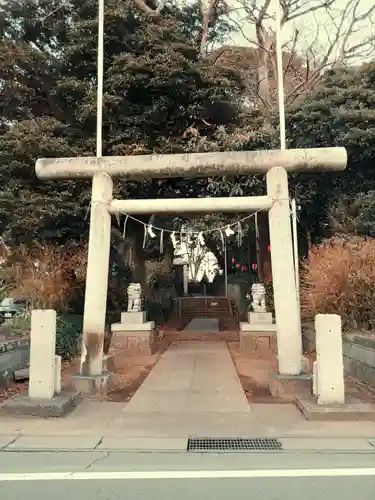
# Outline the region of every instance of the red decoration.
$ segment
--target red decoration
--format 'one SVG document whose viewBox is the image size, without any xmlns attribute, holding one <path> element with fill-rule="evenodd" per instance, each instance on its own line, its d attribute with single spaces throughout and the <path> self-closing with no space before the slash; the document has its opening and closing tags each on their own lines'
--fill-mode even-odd
<svg viewBox="0 0 375 500">
<path fill-rule="evenodd" d="M 234 258 L 232 258 L 232 263 L 234 264 L 236 259 Z"/>
<path fill-rule="evenodd" d="M 238 263 L 236 265 L 237 270 L 238 269 L 242 266 Z"/>
<path fill-rule="evenodd" d="M 268 250 L 270 253 L 271 248 L 270 250 L 270 245 L 268 245 Z"/>
<path fill-rule="evenodd" d="M 256 271 L 258 266 L 256 265 L 258 264 L 253 264 L 252 267 L 253 270 Z"/>
</svg>

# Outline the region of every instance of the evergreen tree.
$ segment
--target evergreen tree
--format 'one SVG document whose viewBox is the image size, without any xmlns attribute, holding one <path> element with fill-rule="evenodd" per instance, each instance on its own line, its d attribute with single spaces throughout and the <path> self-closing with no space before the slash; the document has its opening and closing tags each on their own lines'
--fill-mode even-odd
<svg viewBox="0 0 375 500">
<path fill-rule="evenodd" d="M 43 241 L 65 242 L 70 239 L 79 239 L 87 232 L 88 224 L 85 217 L 89 203 L 90 183 L 70 181 L 45 183 L 38 180 L 33 172 L 37 157 L 83 156 L 95 154 L 97 45 L 97 2 L 93 0 L 81 1 L 42 0 L 34 3 L 21 0 L 6 0 L 0 10 L 0 104 L 2 111 L 0 137 L 0 172 L 3 188 L 0 201 L 0 233 L 8 243 Z M 200 59 L 196 45 L 188 39 L 182 13 L 175 7 L 166 9 L 161 16 L 154 18 L 137 9 L 136 4 L 130 0 L 106 1 L 105 22 L 105 72 L 103 122 L 104 155 L 138 154 L 156 152 L 183 152 L 190 149 L 189 130 L 199 129 L 199 134 L 209 136 L 216 132 L 213 105 L 230 109 L 229 125 L 237 120 L 236 100 L 242 88 L 235 73 L 212 66 Z M 205 186 L 204 182 L 185 179 L 185 193 L 181 192 L 182 180 L 148 181 L 141 183 L 116 183 L 116 195 L 135 198 L 191 194 L 198 192 Z M 137 230 L 129 223 L 129 236 Z"/>
<path fill-rule="evenodd" d="M 347 200 L 355 200 L 368 191 L 375 189 L 375 171 L 374 167 L 375 149 L 375 64 L 371 63 L 360 67 L 350 68 L 328 72 L 321 85 L 298 106 L 291 110 L 288 116 L 287 128 L 290 139 L 290 147 L 325 147 L 340 146 L 346 148 L 348 155 L 348 166 L 344 172 L 317 173 L 312 175 L 302 174 L 295 176 L 294 183 L 299 201 L 303 208 L 301 215 L 302 223 L 311 230 L 313 238 L 327 235 L 328 225 L 328 213 L 337 213 L 338 207 L 347 205 Z M 364 204 L 368 205 L 367 199 Z"/>
</svg>

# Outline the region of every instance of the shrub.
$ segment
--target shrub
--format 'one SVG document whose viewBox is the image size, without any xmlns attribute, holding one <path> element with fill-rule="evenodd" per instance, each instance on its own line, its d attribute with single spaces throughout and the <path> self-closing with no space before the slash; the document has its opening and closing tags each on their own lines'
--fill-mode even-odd
<svg viewBox="0 0 375 500">
<path fill-rule="evenodd" d="M 312 321 L 316 314 L 323 313 L 340 314 L 345 329 L 373 329 L 375 320 L 375 239 L 355 237 L 331 238 L 312 248 L 306 261 L 302 263 L 301 284 L 301 313 L 304 320 Z"/>
<path fill-rule="evenodd" d="M 169 271 L 165 266 L 164 262 L 152 261 L 146 261 L 145 265 L 146 269 L 146 284 L 144 293 L 147 304 L 147 308 L 150 319 L 160 323 L 167 319 L 173 308 L 173 299 L 177 297 L 175 277 L 174 273 Z"/>
<path fill-rule="evenodd" d="M 83 316 L 72 314 L 57 314 L 56 339 L 56 354 L 61 356 L 63 360 L 72 358 L 79 354 L 80 349 L 79 340 L 81 336 L 83 324 Z"/>
<path fill-rule="evenodd" d="M 129 281 L 122 278 L 110 276 L 108 281 L 107 298 L 107 316 L 112 318 L 114 321 L 118 321 L 118 316 L 120 315 L 121 311 L 125 311 L 127 308 L 127 288 L 129 285 Z"/>
<path fill-rule="evenodd" d="M 8 330 L 11 337 L 16 337 L 25 336 L 29 335 L 31 324 L 31 319 L 29 311 L 23 311 L 16 314 L 12 317 L 4 321 L 3 326 Z"/>
<path fill-rule="evenodd" d="M 71 248 L 36 245 L 32 248 L 20 247 L 13 251 L 5 265 L 4 272 L 4 277 L 9 289 L 9 295 L 27 297 L 32 308 L 52 308 L 58 311 L 75 308 L 76 303 L 82 302 L 86 270 L 86 248 L 81 246 L 69 247 Z"/>
<path fill-rule="evenodd" d="M 268 312 L 272 312 L 274 315 L 275 311 L 274 306 L 274 301 L 273 284 L 271 283 L 267 283 L 265 284 L 266 294 L 266 307 Z"/>
</svg>

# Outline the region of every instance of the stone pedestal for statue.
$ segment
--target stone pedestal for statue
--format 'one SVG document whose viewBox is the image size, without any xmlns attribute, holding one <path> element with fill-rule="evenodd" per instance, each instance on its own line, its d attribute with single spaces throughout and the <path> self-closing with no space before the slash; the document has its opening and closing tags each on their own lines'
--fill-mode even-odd
<svg viewBox="0 0 375 500">
<path fill-rule="evenodd" d="M 146 311 L 142 311 L 142 306 L 141 289 L 140 284 L 131 283 L 128 288 L 128 310 L 121 313 L 121 319 L 120 323 L 115 323 L 111 325 L 112 337 L 110 350 L 115 357 L 115 365 L 117 365 L 116 356 L 120 355 L 149 355 L 153 354 L 155 331 L 155 321 L 147 321 L 147 315 Z"/>
<path fill-rule="evenodd" d="M 246 355 L 254 355 L 258 357 L 272 353 L 276 353 L 277 348 L 276 333 L 276 326 L 273 322 L 272 313 L 266 311 L 265 295 L 266 295 L 264 284 L 260 283 L 252 284 L 251 290 L 252 300 L 251 304 L 252 310 L 248 312 L 248 322 L 240 322 L 240 348 L 242 353 Z"/>
<path fill-rule="evenodd" d="M 126 312 L 122 312 L 121 315 L 121 323 L 142 324 L 146 322 L 147 320 L 147 312 L 145 311 L 128 311 Z"/>
<path fill-rule="evenodd" d="M 264 311 L 260 312 L 250 312 L 249 310 L 248 315 L 248 322 L 251 326 L 255 328 L 257 326 L 262 327 L 265 325 L 271 325 L 275 330 L 276 326 L 274 323 L 273 325 L 273 320 L 272 313 Z"/>
</svg>

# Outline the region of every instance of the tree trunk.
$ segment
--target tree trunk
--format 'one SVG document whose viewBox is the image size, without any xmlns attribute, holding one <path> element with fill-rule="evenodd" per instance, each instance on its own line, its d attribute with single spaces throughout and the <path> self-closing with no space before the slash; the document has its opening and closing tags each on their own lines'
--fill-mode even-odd
<svg viewBox="0 0 375 500">
<path fill-rule="evenodd" d="M 267 110 L 271 109 L 272 105 L 272 98 L 270 90 L 269 77 L 269 52 L 273 42 L 273 38 L 268 35 L 263 27 L 257 25 L 256 31 L 258 46 L 258 54 L 259 62 L 257 71 L 258 73 L 258 94 L 261 100 L 263 105 Z"/>
<path fill-rule="evenodd" d="M 202 30 L 200 48 L 200 54 L 203 58 L 206 54 L 206 48 L 207 38 L 210 20 L 216 8 L 217 0 L 209 0 L 207 8 L 202 0 L 201 7 L 201 11 L 203 19 L 202 24 Z"/>
<path fill-rule="evenodd" d="M 143 288 L 145 281 L 145 260 L 143 244 L 144 240 L 144 229 L 143 225 L 129 218 L 126 224 L 125 235 L 120 234 L 119 230 L 112 231 L 114 238 L 116 251 L 118 255 L 118 259 L 122 260 L 123 266 L 129 270 L 130 278 L 132 282 L 140 283 Z"/>
<path fill-rule="evenodd" d="M 168 273 L 168 274 L 172 272 L 174 256 L 174 248 L 171 240 L 168 238 L 164 243 L 163 265 L 164 272 Z"/>
<path fill-rule="evenodd" d="M 131 271 L 132 282 L 140 283 L 142 287 L 145 285 L 145 262 L 143 245 L 143 241 L 144 237 L 143 232 L 136 231 L 127 235 L 124 240 L 124 262 L 126 266 L 128 266 Z"/>
<path fill-rule="evenodd" d="M 217 260 L 218 265 L 223 271 L 225 267 L 225 258 L 221 243 L 216 242 L 213 238 L 209 237 L 209 235 L 205 235 L 205 243 L 208 250 L 212 253 L 213 253 Z"/>
</svg>

